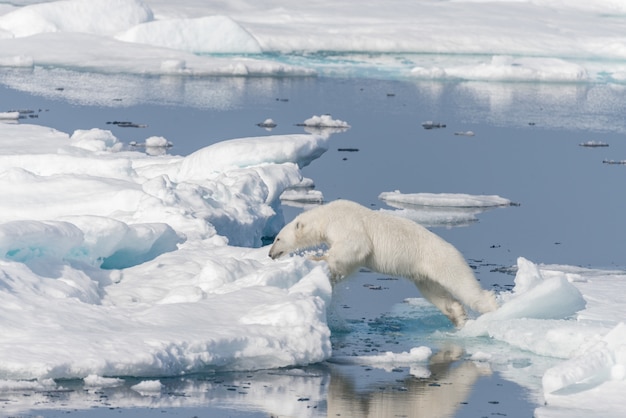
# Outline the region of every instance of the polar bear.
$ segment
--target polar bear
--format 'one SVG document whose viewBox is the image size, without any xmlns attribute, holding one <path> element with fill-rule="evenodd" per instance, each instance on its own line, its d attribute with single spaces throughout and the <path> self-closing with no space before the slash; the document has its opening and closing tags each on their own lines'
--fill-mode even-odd
<svg viewBox="0 0 626 418">
<path fill-rule="evenodd" d="M 328 250 L 324 256 L 314 258 L 328 262 L 333 281 L 347 276 L 361 266 L 383 274 L 404 277 L 413 281 L 423 296 L 444 313 L 457 328 L 462 328 L 467 318 L 463 304 L 480 313 L 485 313 L 498 309 L 494 293 L 482 289 L 464 258 L 455 247 L 427 229 L 410 220 L 372 210 L 354 202 L 343 200 L 338 200 L 302 213 L 280 231 L 269 251 L 269 255 L 273 260 L 297 250 L 327 244 Z"/>
</svg>

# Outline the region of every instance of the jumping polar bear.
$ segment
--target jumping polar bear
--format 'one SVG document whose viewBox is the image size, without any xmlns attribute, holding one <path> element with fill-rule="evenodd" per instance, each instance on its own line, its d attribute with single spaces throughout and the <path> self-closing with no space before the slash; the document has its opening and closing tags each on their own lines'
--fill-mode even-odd
<svg viewBox="0 0 626 418">
<path fill-rule="evenodd" d="M 275 259 L 297 250 L 327 244 L 328 250 L 324 256 L 314 259 L 327 261 L 334 281 L 347 276 L 361 266 L 383 274 L 405 277 L 413 281 L 423 296 L 444 313 L 458 329 L 464 326 L 467 317 L 463 304 L 480 313 L 485 313 L 498 309 L 494 294 L 481 288 L 468 264 L 456 248 L 432 232 L 410 220 L 368 209 L 354 202 L 343 200 L 338 200 L 302 213 L 279 232 L 269 252 L 270 258 Z"/>
</svg>

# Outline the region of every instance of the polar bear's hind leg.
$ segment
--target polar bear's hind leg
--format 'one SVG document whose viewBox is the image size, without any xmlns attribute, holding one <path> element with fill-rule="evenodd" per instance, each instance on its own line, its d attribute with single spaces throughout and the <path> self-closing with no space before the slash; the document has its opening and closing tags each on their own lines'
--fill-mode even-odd
<svg viewBox="0 0 626 418">
<path fill-rule="evenodd" d="M 467 319 L 467 314 L 462 304 L 456 299 L 440 284 L 434 281 L 427 279 L 423 279 L 416 282 L 415 283 L 423 297 L 433 304 L 435 306 L 447 317 L 448 317 L 455 327 L 460 329 L 464 326 Z"/>
</svg>

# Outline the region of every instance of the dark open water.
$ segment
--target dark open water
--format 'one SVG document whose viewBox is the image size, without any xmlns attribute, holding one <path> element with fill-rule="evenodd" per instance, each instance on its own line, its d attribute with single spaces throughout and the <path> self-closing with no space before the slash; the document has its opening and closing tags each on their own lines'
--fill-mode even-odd
<svg viewBox="0 0 626 418">
<path fill-rule="evenodd" d="M 535 262 L 578 265 L 601 268 L 625 268 L 625 193 L 626 165 L 604 165 L 603 160 L 626 160 L 626 90 L 620 86 L 572 84 L 447 83 L 315 78 L 291 79 L 197 79 L 87 75 L 68 71 L 6 71 L 0 74 L 0 110 L 33 109 L 35 117 L 25 120 L 72 133 L 75 129 L 108 128 L 121 140 L 141 142 L 151 135 L 164 136 L 175 145 L 168 152 L 184 155 L 221 140 L 240 137 L 303 132 L 295 125 L 312 116 L 327 113 L 350 124 L 352 129 L 333 135 L 328 152 L 303 170 L 305 176 L 313 179 L 328 201 L 342 197 L 376 208 L 387 206 L 376 197 L 385 191 L 448 193 L 497 194 L 521 205 L 478 213 L 475 221 L 460 227 L 434 227 L 434 231 L 459 248 L 474 268 L 484 287 L 507 288 L 515 276 L 504 272 L 521 255 Z M 141 397 L 128 388 L 137 382 L 99 392 L 82 387 L 81 382 L 67 382 L 68 392 L 39 394 L 32 411 L 23 411 L 23 416 L 154 416 L 210 416 L 394 416 L 465 417 L 488 416 L 530 417 L 539 398 L 532 392 L 464 359 L 462 348 L 431 337 L 434 331 L 451 329 L 439 314 L 427 310 L 416 317 L 398 313 L 404 299 L 420 296 L 410 283 L 363 271 L 337 287 L 332 325 L 335 356 L 365 355 L 388 351 L 400 352 L 425 344 L 439 352 L 428 367 L 431 378 L 415 378 L 408 367 L 389 371 L 333 361 L 300 369 L 162 379 L 165 388 L 159 396 Z M 269 133 L 255 124 L 272 117 L 279 126 Z M 589 149 L 578 144 L 591 140 L 607 142 L 610 147 Z M 149 126 L 142 128 L 121 128 L 111 121 L 128 121 Z M 420 125 L 427 120 L 446 124 L 445 128 L 426 130 Z M 301 210 L 286 206 L 287 221 Z M 289 393 L 294 388 L 309 388 L 307 393 Z M 338 148 L 357 148 L 358 152 L 341 152 Z M 474 136 L 454 135 L 465 131 L 474 131 Z"/>
</svg>

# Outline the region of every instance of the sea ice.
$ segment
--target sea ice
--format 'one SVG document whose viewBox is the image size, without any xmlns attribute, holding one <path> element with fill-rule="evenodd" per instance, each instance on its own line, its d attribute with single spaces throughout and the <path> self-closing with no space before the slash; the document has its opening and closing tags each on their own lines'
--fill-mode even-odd
<svg viewBox="0 0 626 418">
<path fill-rule="evenodd" d="M 315 263 L 301 259 L 272 262 L 260 247 L 263 236 L 277 232 L 282 224 L 278 198 L 284 189 L 302 181 L 298 168 L 325 151 L 327 138 L 305 135 L 246 138 L 216 144 L 187 157 L 168 156 L 150 157 L 142 153 L 122 151 L 120 142 L 108 131 L 96 129 L 76 131 L 72 136 L 48 128 L 25 125 L 8 125 L 0 134 L 3 146 L 0 158 L 0 180 L 5 198 L 0 205 L 0 317 L 3 321 L 0 376 L 7 379 L 86 378 L 87 382 L 103 384 L 92 376 L 164 376 L 205 370 L 270 368 L 318 362 L 331 355 L 325 308 L 331 293 L 326 271 Z M 32 143 L 42 144 L 32 153 Z"/>
<path fill-rule="evenodd" d="M 133 27 L 125 32 L 116 36 L 118 40 L 145 44 L 196 53 L 258 54 L 262 52 L 261 48 L 255 38 L 228 16 L 207 16 L 193 19 L 173 19 L 147 22 Z"/>
<path fill-rule="evenodd" d="M 346 122 L 338 119 L 334 119 L 329 115 L 321 115 L 319 116 L 315 115 L 298 125 L 309 127 L 320 128 L 350 128 L 350 125 Z"/>
<path fill-rule="evenodd" d="M 64 133 L 42 126 L 3 124 L 0 133 L 0 186 L 4 194 L 0 206 L 0 388 L 3 393 L 24 389 L 39 393 L 59 387 L 52 378 L 83 378 L 86 385 L 116 384 L 103 376 L 162 376 L 209 370 L 234 370 L 307 364 L 331 357 L 326 312 L 331 292 L 325 265 L 296 257 L 271 263 L 261 245 L 283 225 L 279 199 L 284 190 L 301 182 L 301 169 L 328 149 L 328 133 L 235 139 L 204 148 L 187 157 L 147 155 L 126 150 L 110 131 L 95 129 Z M 292 2 L 210 2 L 158 0 L 67 0 L 63 1 L 18 1 L 0 5 L 0 65 L 30 72 L 11 79 L 22 90 L 48 94 L 54 75 L 69 69 L 104 73 L 239 76 L 379 75 L 453 80 L 623 83 L 626 77 L 623 65 L 626 3 L 620 0 L 576 0 L 405 2 L 348 1 Z M 508 378 L 542 394 L 535 416 L 545 418 L 594 416 L 621 417 L 626 407 L 625 303 L 626 273 L 535 264 L 520 257 L 514 290 L 500 294 L 502 309 L 471 321 L 464 330 L 450 337 L 463 340 L 470 359 L 490 364 Z M 511 204 L 507 199 L 479 196 L 412 196 L 391 193 L 384 200 L 403 209 L 394 213 L 427 222 L 470 223 L 483 208 Z M 347 127 L 347 123 L 320 117 L 305 124 Z M 285 402 L 284 415 L 302 415 L 303 410 Z M 77 96 L 66 95 L 80 101 L 90 95 L 92 85 Z M 20 112 L 1 112 L 0 118 L 19 119 Z M 433 205 L 426 210 L 417 214 L 415 205 Z M 406 354 L 390 353 L 396 362 Z M 126 90 L 123 86 L 105 101 Z"/>
<path fill-rule="evenodd" d="M 516 349 L 527 354 L 532 353 L 535 365 L 530 364 L 520 368 L 507 368 L 509 376 L 523 385 L 532 385 L 523 374 L 541 373 L 543 395 L 546 405 L 537 409 L 536 416 L 547 417 L 584 416 L 592 410 L 603 416 L 619 416 L 625 403 L 614 396 L 617 390 L 626 390 L 626 382 L 623 371 L 626 365 L 626 328 L 624 324 L 626 306 L 621 297 L 612 296 L 626 285 L 626 272 L 593 270 L 566 266 L 552 266 L 538 265 L 519 257 L 514 290 L 500 294 L 501 308 L 469 322 L 457 335 L 463 338 L 483 335 L 507 344 L 509 348 L 500 353 L 500 347 L 483 345 L 468 350 L 472 359 L 498 364 L 503 355 L 509 358 L 505 363 L 510 362 Z M 602 404 L 595 404 L 603 398 Z M 559 360 L 545 361 L 551 358 Z M 543 362 L 545 366 L 537 368 Z"/>
<path fill-rule="evenodd" d="M 476 208 L 502 206 L 509 206 L 513 203 L 509 200 L 496 195 L 476 195 L 443 193 L 414 193 L 406 194 L 397 190 L 392 192 L 384 192 L 379 195 L 379 199 L 389 202 L 402 203 L 423 206 L 450 207 L 463 208 Z"/>
<path fill-rule="evenodd" d="M 442 193 L 402 193 L 397 190 L 392 192 L 384 192 L 379 195 L 380 199 L 390 206 L 399 209 L 391 211 L 386 209 L 380 209 L 412 220 L 424 226 L 430 227 L 437 226 L 466 226 L 477 221 L 480 213 L 493 208 L 514 205 L 511 201 L 496 195 L 477 195 Z"/>
<path fill-rule="evenodd" d="M 234 3 L 155 0 L 65 0 L 46 2 L 15 2 L 0 8 L 0 66 L 27 67 L 51 65 L 113 72 L 120 71 L 142 74 L 174 74 L 248 75 L 381 74 L 405 77 L 448 79 L 557 82 L 624 81 L 624 69 L 620 63 L 626 52 L 621 42 L 626 24 L 619 16 L 624 13 L 624 5 L 618 0 L 559 2 L 554 0 L 508 1 L 391 2 L 382 9 L 376 1 L 318 2 L 311 3 L 275 2 L 270 6 L 247 0 Z M 510 25 L 510 16 L 515 16 L 516 25 Z"/>
</svg>

